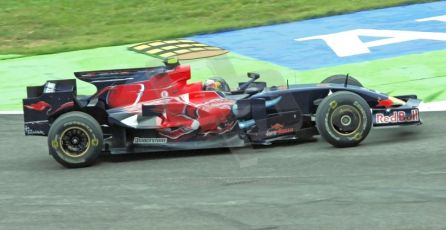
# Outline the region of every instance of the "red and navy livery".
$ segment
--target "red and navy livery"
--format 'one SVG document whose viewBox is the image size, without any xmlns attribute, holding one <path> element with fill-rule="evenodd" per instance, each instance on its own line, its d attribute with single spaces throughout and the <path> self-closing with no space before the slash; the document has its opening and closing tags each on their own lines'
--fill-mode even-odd
<svg viewBox="0 0 446 230">
<path fill-rule="evenodd" d="M 249 72 L 249 81 L 240 83 L 238 89 L 231 91 L 223 79 L 214 78 L 204 84 L 200 82 L 190 83 L 191 71 L 189 66 L 170 61 L 159 67 L 80 72 L 74 74 L 79 79 L 97 86 L 97 92 L 90 96 L 78 96 L 76 90 L 76 80 L 52 80 L 41 86 L 27 87 L 28 97 L 23 100 L 25 125 L 25 135 L 47 135 L 50 152 L 59 162 L 68 167 L 78 167 L 90 165 L 100 151 L 108 151 L 113 154 L 188 149 L 199 149 L 229 147 L 240 147 L 252 144 L 270 144 L 276 141 L 310 137 L 320 134 L 329 142 L 338 147 L 347 147 L 356 145 L 366 137 L 371 126 L 395 126 L 421 124 L 418 108 L 420 102 L 414 95 L 393 97 L 365 88 L 353 77 L 342 75 L 335 75 L 318 84 L 275 86 L 268 87 L 265 82 L 256 82 L 260 75 Z M 208 82 L 217 87 L 209 87 Z"/>
</svg>

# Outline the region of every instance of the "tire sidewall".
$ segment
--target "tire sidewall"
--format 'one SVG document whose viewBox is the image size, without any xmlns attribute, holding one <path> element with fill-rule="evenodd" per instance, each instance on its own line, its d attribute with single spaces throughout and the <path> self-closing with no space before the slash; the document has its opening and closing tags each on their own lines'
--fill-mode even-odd
<svg viewBox="0 0 446 230">
<path fill-rule="evenodd" d="M 337 147 L 348 147 L 355 146 L 361 142 L 368 134 L 371 128 L 372 122 L 372 118 L 370 108 L 366 101 L 358 95 L 347 91 L 342 91 L 332 94 L 323 100 L 317 109 L 316 118 L 317 127 L 322 137 L 328 142 Z M 333 112 L 339 107 L 344 105 L 351 106 L 357 110 L 361 119 L 361 123 L 358 129 L 350 134 L 346 135 L 341 135 L 335 131 L 331 122 L 332 120 Z"/>
<path fill-rule="evenodd" d="M 103 139 L 101 127 L 94 118 L 87 114 L 80 112 L 70 112 L 63 115 L 57 119 L 51 126 L 48 137 L 48 142 L 49 152 L 53 157 L 57 161 L 66 167 L 74 168 L 77 167 L 85 167 L 93 164 L 98 157 L 102 149 Z M 78 157 L 73 157 L 66 154 L 62 149 L 61 136 L 64 131 L 73 127 L 75 127 L 84 130 L 89 139 L 87 149 L 85 153 Z"/>
</svg>

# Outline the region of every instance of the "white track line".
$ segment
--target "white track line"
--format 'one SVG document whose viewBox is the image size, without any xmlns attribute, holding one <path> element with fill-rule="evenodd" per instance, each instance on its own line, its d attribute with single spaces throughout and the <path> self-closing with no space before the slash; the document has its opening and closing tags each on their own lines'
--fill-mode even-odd
<svg viewBox="0 0 446 230">
<path fill-rule="evenodd" d="M 446 101 L 439 101 L 439 102 L 421 103 L 419 106 L 420 111 L 424 112 L 433 111 L 446 111 Z"/>
<path fill-rule="evenodd" d="M 19 115 L 23 114 L 23 111 L 0 111 L 0 115 Z"/>
</svg>

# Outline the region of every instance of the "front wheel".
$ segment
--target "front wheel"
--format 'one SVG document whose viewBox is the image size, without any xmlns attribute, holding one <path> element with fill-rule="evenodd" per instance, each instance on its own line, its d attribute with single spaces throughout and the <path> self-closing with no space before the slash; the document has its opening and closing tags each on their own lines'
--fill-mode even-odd
<svg viewBox="0 0 446 230">
<path fill-rule="evenodd" d="M 51 126 L 48 136 L 48 140 L 49 152 L 57 162 L 68 168 L 73 168 L 86 167 L 92 165 L 96 160 L 102 151 L 103 137 L 102 129 L 97 121 L 88 114 L 80 112 L 70 112 L 58 117 Z"/>
<path fill-rule="evenodd" d="M 332 94 L 324 99 L 317 108 L 316 117 L 316 126 L 321 136 L 329 143 L 337 147 L 352 147 L 357 145 L 367 137 L 372 125 L 372 120 L 370 108 L 366 101 L 361 97 L 354 93 L 345 91 L 341 91 Z"/>
</svg>

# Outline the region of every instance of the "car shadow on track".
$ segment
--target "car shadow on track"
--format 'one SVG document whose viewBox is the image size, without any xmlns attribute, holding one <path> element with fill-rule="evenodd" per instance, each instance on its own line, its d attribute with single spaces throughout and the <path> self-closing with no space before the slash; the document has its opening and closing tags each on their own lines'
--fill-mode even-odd
<svg viewBox="0 0 446 230">
<path fill-rule="evenodd" d="M 425 139 L 429 139 L 431 137 L 426 136 L 426 134 L 421 133 L 420 130 L 409 129 L 403 130 L 394 129 L 396 130 L 386 129 L 381 130 L 376 130 L 361 144 L 370 146 L 372 145 L 376 146 L 392 144 L 403 144 L 407 142 L 417 142 L 421 141 Z"/>
<path fill-rule="evenodd" d="M 158 152 L 140 153 L 114 155 L 106 154 L 101 156 L 100 161 L 105 162 L 111 162 L 115 163 L 124 162 L 167 159 L 210 156 L 225 155 L 233 154 L 242 156 L 242 158 L 251 155 L 253 156 L 258 155 L 285 147 L 295 146 L 299 146 L 307 144 L 313 145 L 318 144 L 320 145 L 325 144 L 323 148 L 331 149 L 336 148 L 326 143 L 319 135 L 313 138 L 304 140 L 295 140 L 279 141 L 269 145 L 255 145 L 237 148 L 221 148 L 211 149 L 189 150 Z M 394 144 L 402 144 L 409 142 L 421 141 L 429 138 L 417 130 L 411 129 L 397 130 L 399 129 L 382 129 L 380 130 L 374 130 L 360 146 L 352 148 L 374 148 L 385 145 Z"/>
<path fill-rule="evenodd" d="M 125 154 L 113 155 L 105 153 L 101 156 L 99 160 L 103 162 L 115 162 L 113 163 L 126 162 L 148 160 L 154 160 L 174 158 L 201 157 L 200 156 L 224 155 L 235 154 L 255 154 L 262 153 L 262 151 L 256 151 L 259 150 L 270 150 L 282 147 L 295 145 L 299 145 L 313 142 L 317 142 L 317 138 L 302 140 L 298 140 L 278 141 L 273 144 L 269 145 L 255 145 L 237 148 L 223 148 L 207 149 L 191 150 L 169 151 L 161 152 L 137 153 Z"/>
</svg>

